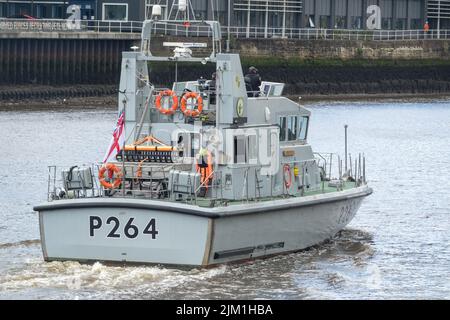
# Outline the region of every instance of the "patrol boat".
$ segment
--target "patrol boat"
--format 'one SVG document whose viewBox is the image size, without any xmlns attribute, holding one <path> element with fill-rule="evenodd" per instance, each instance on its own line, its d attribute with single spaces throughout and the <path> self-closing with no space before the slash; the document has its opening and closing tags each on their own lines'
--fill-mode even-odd
<svg viewBox="0 0 450 320">
<path fill-rule="evenodd" d="M 146 20 L 143 27 L 141 47 L 123 54 L 118 107 L 119 117 L 110 148 L 103 163 L 65 168 L 49 167 L 48 202 L 33 208 L 38 212 L 43 256 L 46 261 L 73 260 L 84 262 L 102 261 L 194 266 L 208 266 L 257 258 L 298 251 L 320 243 L 332 237 L 352 220 L 365 197 L 373 192 L 366 182 L 365 159 L 362 154 L 344 163 L 337 155 L 313 153 L 307 139 L 311 112 L 299 104 L 283 96 L 284 84 L 264 81 L 257 92 L 247 91 L 239 54 L 222 53 L 220 24 L 214 21 L 198 22 Z M 216 83 L 206 80 L 176 81 L 171 88 L 157 88 L 147 66 L 169 62 L 177 69 L 184 63 L 215 64 Z M 162 30 L 167 35 L 180 35 L 180 29 L 183 36 L 198 35 L 212 36 L 206 43 L 178 42 L 165 43 L 167 55 L 153 55 L 152 37 Z M 205 47 L 213 50 L 205 55 Z"/>
</svg>

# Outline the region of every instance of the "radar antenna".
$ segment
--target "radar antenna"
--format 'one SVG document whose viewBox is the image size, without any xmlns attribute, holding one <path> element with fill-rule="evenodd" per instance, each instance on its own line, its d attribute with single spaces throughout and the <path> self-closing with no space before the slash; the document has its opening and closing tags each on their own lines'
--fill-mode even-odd
<svg viewBox="0 0 450 320">
<path fill-rule="evenodd" d="M 186 22 L 193 21 L 197 21 L 196 19 L 194 10 L 190 0 L 177 0 L 179 1 L 174 1 L 169 12 L 168 16 L 168 20 L 182 20 Z"/>
</svg>

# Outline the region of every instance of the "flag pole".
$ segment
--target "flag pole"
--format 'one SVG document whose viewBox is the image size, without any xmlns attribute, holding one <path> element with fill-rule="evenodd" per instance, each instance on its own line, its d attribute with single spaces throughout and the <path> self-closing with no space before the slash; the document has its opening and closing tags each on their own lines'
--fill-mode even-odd
<svg viewBox="0 0 450 320">
<path fill-rule="evenodd" d="M 124 198 L 125 196 L 125 155 L 126 135 L 126 112 L 125 114 L 126 106 L 126 100 L 124 100 L 123 103 L 123 132 L 124 130 L 123 135 L 124 136 L 122 148 L 122 194 Z"/>
</svg>

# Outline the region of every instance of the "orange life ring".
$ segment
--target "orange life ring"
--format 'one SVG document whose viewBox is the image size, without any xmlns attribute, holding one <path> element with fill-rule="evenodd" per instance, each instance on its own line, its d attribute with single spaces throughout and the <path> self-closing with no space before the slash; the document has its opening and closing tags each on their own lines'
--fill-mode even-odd
<svg viewBox="0 0 450 320">
<path fill-rule="evenodd" d="M 99 181 L 102 186 L 107 189 L 115 189 L 119 187 L 122 181 L 122 173 L 120 169 L 116 166 L 114 164 L 108 163 L 107 164 L 101 167 L 99 171 Z M 106 181 L 105 174 L 106 172 L 107 174 L 109 179 L 112 180 L 115 175 L 115 179 L 111 182 Z"/>
<path fill-rule="evenodd" d="M 283 167 L 284 182 L 285 184 L 286 189 L 289 189 L 292 185 L 292 180 L 291 169 L 289 165 L 287 164 L 286 163 Z"/>
<path fill-rule="evenodd" d="M 160 92 L 156 99 L 155 104 L 155 105 L 159 112 L 165 115 L 171 115 L 175 113 L 178 107 L 178 98 L 175 92 L 171 90 L 166 90 L 161 92 Z M 161 102 L 161 101 L 163 97 L 171 97 L 173 101 L 171 108 L 167 109 L 163 108 Z"/>
<path fill-rule="evenodd" d="M 185 116 L 191 117 L 195 117 L 199 116 L 202 112 L 203 108 L 203 99 L 199 93 L 193 92 L 189 92 L 185 94 L 184 95 L 181 100 L 181 110 Z M 189 98 L 197 100 L 196 101 L 196 103 L 197 109 L 187 109 L 187 101 Z"/>
<path fill-rule="evenodd" d="M 208 152 L 207 155 L 207 167 L 202 167 L 198 164 L 200 159 L 197 160 L 196 169 L 197 172 L 200 172 L 201 176 L 201 183 L 207 190 L 210 181 L 212 178 L 211 174 L 213 173 L 212 160 L 212 156 L 210 152 Z"/>
</svg>

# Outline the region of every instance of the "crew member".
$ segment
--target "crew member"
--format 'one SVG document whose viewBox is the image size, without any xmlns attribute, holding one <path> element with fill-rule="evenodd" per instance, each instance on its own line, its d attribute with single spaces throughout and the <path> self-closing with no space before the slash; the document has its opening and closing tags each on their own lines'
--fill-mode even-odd
<svg viewBox="0 0 450 320">
<path fill-rule="evenodd" d="M 428 21 L 427 20 L 424 26 L 424 30 L 425 32 L 429 32 L 430 28 Z"/>
<path fill-rule="evenodd" d="M 247 93 L 249 97 L 258 97 L 260 93 L 261 79 L 259 72 L 255 67 L 251 66 L 248 70 L 248 72 L 245 76 L 245 80 L 247 91 L 251 91 Z"/>
<path fill-rule="evenodd" d="M 209 179 L 208 174 L 209 174 L 208 169 L 208 150 L 205 148 L 201 148 L 198 153 L 197 156 L 197 163 L 198 167 L 197 169 L 200 174 L 202 178 L 201 182 L 203 184 L 199 191 L 199 192 L 198 196 L 203 197 L 205 196 L 208 189 L 208 185 L 206 184 L 205 179 Z"/>
<path fill-rule="evenodd" d="M 197 156 L 197 162 L 200 168 L 205 168 L 208 166 L 207 159 L 208 152 L 206 148 L 201 148 Z"/>
</svg>

